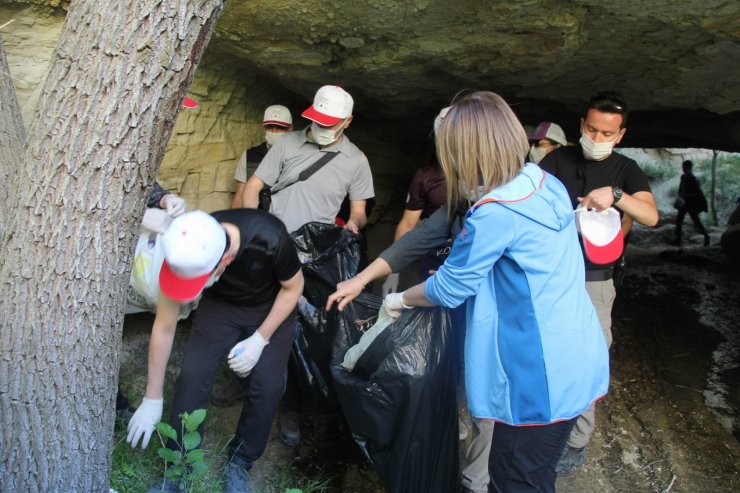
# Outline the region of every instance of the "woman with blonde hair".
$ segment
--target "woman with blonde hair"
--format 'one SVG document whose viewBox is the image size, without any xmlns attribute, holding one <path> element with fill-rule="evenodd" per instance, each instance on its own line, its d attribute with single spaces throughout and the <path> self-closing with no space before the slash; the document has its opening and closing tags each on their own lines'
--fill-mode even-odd
<svg viewBox="0 0 740 493">
<path fill-rule="evenodd" d="M 491 92 L 474 92 L 454 103 L 441 121 L 435 136 L 439 159 L 447 181 L 450 211 L 460 204 L 473 203 L 466 213 L 464 224 L 445 263 L 428 280 L 402 293 L 391 293 L 384 300 L 385 309 L 397 315 L 405 308 L 436 305 L 452 308 L 466 302 L 465 376 L 469 408 L 474 417 L 496 421 L 489 462 L 490 492 L 555 492 L 556 464 L 576 418 L 595 400 L 605 395 L 608 387 L 608 351 L 596 314 L 585 289 L 584 266 L 570 200 L 562 183 L 532 163 L 525 163 L 528 147 L 527 135 L 511 109 L 501 97 Z M 330 297 L 329 304 L 344 295 L 339 291 Z"/>
</svg>

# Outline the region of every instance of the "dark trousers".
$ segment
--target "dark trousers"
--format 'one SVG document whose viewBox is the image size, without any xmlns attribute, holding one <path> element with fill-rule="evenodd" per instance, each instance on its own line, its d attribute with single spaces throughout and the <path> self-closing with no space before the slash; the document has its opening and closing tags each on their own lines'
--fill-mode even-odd
<svg viewBox="0 0 740 493">
<path fill-rule="evenodd" d="M 555 493 L 555 469 L 571 430 L 577 418 L 542 426 L 511 426 L 497 421 L 493 431 L 492 447 L 489 458 L 489 469 L 490 481 L 488 489 L 489 493 Z"/>
<path fill-rule="evenodd" d="M 685 216 L 688 213 L 694 224 L 696 228 L 702 235 L 707 236 L 707 232 L 701 221 L 699 216 L 700 212 L 698 211 L 688 210 L 685 208 L 678 210 L 677 214 L 676 223 L 676 239 L 681 241 L 682 233 L 682 227 Z"/>
<path fill-rule="evenodd" d="M 238 342 L 252 335 L 266 317 L 271 306 L 249 307 L 237 306 L 207 294 L 201 301 L 194 317 L 191 333 L 176 385 L 170 423 L 179 435 L 181 430 L 181 421 L 179 414 L 207 408 L 215 372 L 232 347 Z M 247 469 L 260 457 L 265 448 L 276 409 L 285 388 L 287 363 L 290 352 L 296 318 L 295 310 L 277 329 L 264 349 L 258 362 L 244 382 L 246 395 L 235 436 L 229 447 L 231 460 Z M 170 441 L 167 446 L 177 450 L 177 445 Z"/>
</svg>

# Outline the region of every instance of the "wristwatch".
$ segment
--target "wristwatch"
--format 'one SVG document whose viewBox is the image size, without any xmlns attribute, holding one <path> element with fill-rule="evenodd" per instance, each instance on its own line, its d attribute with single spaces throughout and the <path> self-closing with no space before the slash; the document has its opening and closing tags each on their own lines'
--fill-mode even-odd
<svg viewBox="0 0 740 493">
<path fill-rule="evenodd" d="M 617 186 L 613 186 L 612 189 L 613 200 L 613 204 L 615 204 L 622 198 L 623 192 L 621 188 Z"/>
</svg>

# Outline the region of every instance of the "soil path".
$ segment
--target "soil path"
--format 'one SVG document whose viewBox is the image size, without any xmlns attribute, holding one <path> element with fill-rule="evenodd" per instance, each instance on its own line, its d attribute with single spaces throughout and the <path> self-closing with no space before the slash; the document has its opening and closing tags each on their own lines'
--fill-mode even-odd
<svg viewBox="0 0 740 493">
<path fill-rule="evenodd" d="M 629 271 L 614 308 L 614 344 L 611 350 L 611 385 L 609 395 L 597 406 L 597 427 L 590 444 L 585 465 L 570 476 L 557 479 L 558 492 L 674 492 L 711 493 L 740 491 L 740 452 L 738 414 L 740 407 L 740 266 L 729 265 L 717 247 L 677 249 L 652 246 L 644 249 L 629 247 Z M 252 471 L 256 493 L 277 491 L 271 478 L 289 462 L 295 471 L 312 477 L 320 470 L 333 477 L 330 492 L 380 493 L 383 487 L 351 438 L 340 414 L 305 413 L 302 445 L 292 448 L 280 444 L 274 429 L 265 454 Z M 152 316 L 137 315 L 126 318 L 121 378 L 124 388 L 137 400 L 144 388 L 146 344 Z M 223 444 L 233 432 L 240 408 L 239 403 L 228 408 L 210 407 L 205 444 Z M 168 384 L 173 385 L 188 329 L 188 321 L 182 323 L 176 339 L 175 354 L 168 368 Z"/>
</svg>

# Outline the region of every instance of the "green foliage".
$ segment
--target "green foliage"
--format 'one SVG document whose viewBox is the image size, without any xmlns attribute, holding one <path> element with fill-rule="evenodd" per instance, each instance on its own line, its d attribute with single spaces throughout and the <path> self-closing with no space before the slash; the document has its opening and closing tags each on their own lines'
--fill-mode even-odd
<svg viewBox="0 0 740 493">
<path fill-rule="evenodd" d="M 267 480 L 265 487 L 264 493 L 324 493 L 330 491 L 330 487 L 333 477 L 319 472 L 318 476 L 309 477 L 299 471 L 291 464 L 287 464 L 280 468 L 278 472 Z"/>
<path fill-rule="evenodd" d="M 197 429 L 204 422 L 206 415 L 206 410 L 200 409 L 190 413 L 181 413 L 183 439 L 181 443 L 177 442 L 177 432 L 168 424 L 160 421 L 155 426 L 163 446 L 158 450 L 158 454 L 165 462 L 165 476 L 169 479 L 178 481 L 180 488 L 189 491 L 194 491 L 194 486 L 208 471 L 208 467 L 205 461 L 205 455 L 203 450 L 197 448 L 201 442 L 201 437 Z M 177 443 L 179 450 L 175 450 L 165 447 L 165 437 Z"/>
<path fill-rule="evenodd" d="M 655 183 L 660 181 L 664 181 L 678 175 L 679 174 L 678 169 L 674 166 L 668 166 L 650 163 L 645 163 L 643 162 L 638 164 L 651 183 Z"/>
<path fill-rule="evenodd" d="M 719 225 L 725 224 L 729 215 L 736 206 L 736 201 L 740 194 L 740 155 L 721 152 L 718 156 L 716 170 L 716 179 L 715 204 L 718 214 Z M 708 201 L 710 201 L 712 160 L 708 159 L 694 162 L 694 167 L 693 172 L 698 178 Z"/>
</svg>

